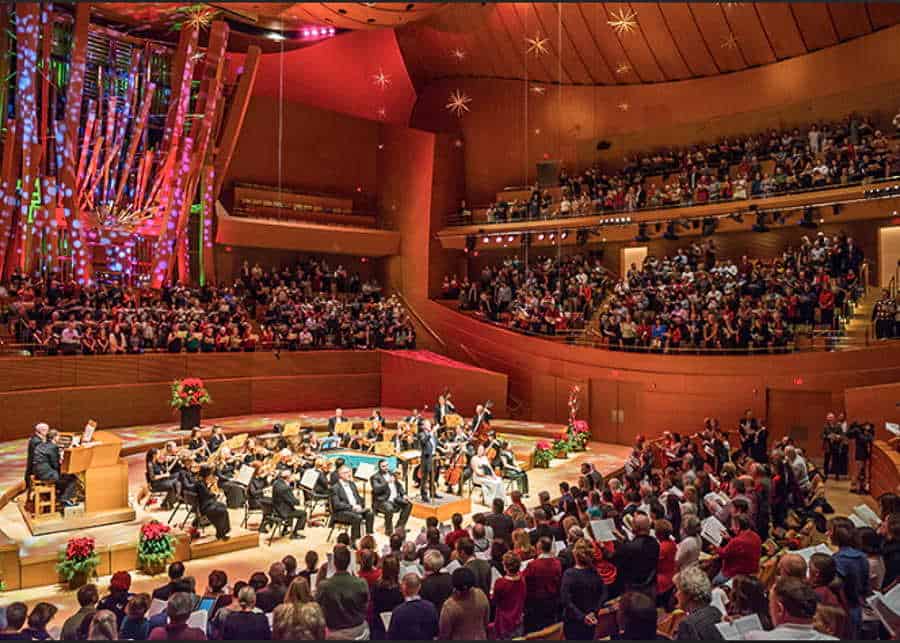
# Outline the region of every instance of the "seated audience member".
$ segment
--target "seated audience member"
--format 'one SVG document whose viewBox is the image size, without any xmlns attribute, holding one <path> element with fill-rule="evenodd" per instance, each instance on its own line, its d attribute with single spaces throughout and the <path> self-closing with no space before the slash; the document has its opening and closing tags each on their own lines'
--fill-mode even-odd
<svg viewBox="0 0 900 643">
<path fill-rule="evenodd" d="M 148 640 L 206 640 L 206 633 L 199 629 L 186 625 L 194 607 L 194 601 L 192 596 L 184 592 L 176 592 L 169 597 L 165 611 L 169 622 L 164 626 L 155 628 L 150 632 Z"/>
<path fill-rule="evenodd" d="M 0 632 L 0 640 L 30 640 L 30 636 L 26 633 L 21 631 L 26 622 L 28 614 L 27 606 L 23 603 L 19 602 L 14 602 L 6 607 L 6 626 Z"/>
<path fill-rule="evenodd" d="M 815 631 L 813 627 L 813 620 L 816 614 L 817 602 L 816 593 L 810 585 L 796 578 L 780 578 L 770 591 L 769 610 L 774 629 L 769 631 L 761 630 L 745 633 L 745 639 L 750 640 L 838 640 L 834 637 Z"/>
<path fill-rule="evenodd" d="M 420 579 L 416 574 L 408 573 L 402 578 L 401 585 L 403 601 L 392 610 L 387 636 L 387 640 L 431 640 L 437 637 L 439 630 L 438 613 L 433 604 L 420 596 L 421 583 Z"/>
<path fill-rule="evenodd" d="M 27 627 L 21 631 L 28 638 L 32 640 L 46 640 L 53 639 L 47 629 L 50 622 L 59 609 L 54 605 L 46 602 L 38 602 L 32 609 L 28 616 L 27 623 Z"/>
<path fill-rule="evenodd" d="M 153 591 L 152 598 L 164 601 L 167 601 L 171 594 L 175 592 L 175 584 L 182 579 L 185 573 L 185 567 L 182 562 L 176 561 L 169 565 L 168 570 L 169 582 Z"/>
<path fill-rule="evenodd" d="M 116 616 L 118 629 L 125 616 L 125 608 L 131 596 L 130 590 L 131 582 L 131 577 L 129 573 L 124 571 L 114 573 L 110 581 L 109 593 L 98 602 L 97 610 L 107 610 L 112 611 Z"/>
<path fill-rule="evenodd" d="M 99 609 L 91 617 L 87 640 L 97 640 L 112 641 L 119 640 L 117 628 L 117 622 L 115 613 L 109 610 Z"/>
<path fill-rule="evenodd" d="M 269 581 L 265 588 L 259 591 L 256 596 L 256 606 L 265 613 L 271 613 L 277 605 L 281 604 L 287 591 L 287 576 L 283 563 L 279 561 L 271 565 L 269 569 Z"/>
<path fill-rule="evenodd" d="M 88 584 L 79 588 L 76 595 L 79 606 L 78 611 L 64 621 L 60 636 L 61 640 L 77 640 L 78 632 L 85 618 L 89 617 L 94 614 L 99 598 L 97 587 L 93 584 Z"/>
<path fill-rule="evenodd" d="M 135 594 L 131 597 L 126 605 L 125 612 L 125 617 L 120 627 L 119 634 L 122 639 L 137 640 L 146 640 L 150 633 L 150 623 L 146 616 L 151 600 L 149 595 L 145 594 Z"/>
<path fill-rule="evenodd" d="M 446 600 L 440 613 L 438 638 L 442 640 L 486 640 L 490 615 L 490 605 L 487 597 L 475 584 L 475 578 L 473 573 L 469 568 L 462 567 L 455 570 L 452 575 L 453 594 Z"/>
<path fill-rule="evenodd" d="M 256 607 L 256 591 L 250 586 L 245 586 L 238 594 L 238 609 L 230 611 L 224 621 L 221 638 L 225 640 L 270 640 L 272 635 L 267 615 Z"/>
<path fill-rule="evenodd" d="M 709 578 L 699 566 L 691 566 L 677 573 L 674 579 L 676 590 L 677 607 L 687 614 L 679 623 L 676 636 L 676 640 L 722 640 L 722 636 L 714 625 L 722 620 L 722 613 L 715 607 L 710 604 L 712 588 Z"/>
</svg>

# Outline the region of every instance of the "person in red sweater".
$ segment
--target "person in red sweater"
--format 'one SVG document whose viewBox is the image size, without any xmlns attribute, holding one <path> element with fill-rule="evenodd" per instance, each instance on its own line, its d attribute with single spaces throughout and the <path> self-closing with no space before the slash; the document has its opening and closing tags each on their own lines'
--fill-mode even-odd
<svg viewBox="0 0 900 643">
<path fill-rule="evenodd" d="M 664 519 L 655 521 L 654 531 L 660 545 L 659 556 L 657 566 L 657 604 L 667 608 L 671 600 L 674 583 L 673 579 L 675 574 L 677 545 L 671 536 L 673 529 L 670 521 Z"/>
<path fill-rule="evenodd" d="M 448 532 L 445 537 L 445 544 L 449 547 L 451 551 L 455 549 L 456 542 L 461 538 L 468 537 L 468 532 L 462 527 L 463 517 L 461 513 L 454 513 L 451 518 L 451 522 L 453 527 L 452 531 Z"/>
<path fill-rule="evenodd" d="M 725 545 L 718 548 L 718 555 L 722 564 L 721 570 L 714 580 L 714 584 L 722 584 L 738 574 L 743 574 L 754 576 L 758 574 L 761 554 L 761 540 L 757 533 L 751 529 L 749 516 L 742 514 L 732 516 L 731 530 L 734 535 Z"/>
<path fill-rule="evenodd" d="M 526 599 L 526 584 L 520 573 L 521 561 L 515 553 L 507 552 L 503 557 L 503 563 L 505 574 L 495 582 L 492 594 L 493 604 L 495 608 L 493 627 L 493 638 L 500 640 L 506 640 L 521 636 L 524 632 L 524 610 Z"/>
<path fill-rule="evenodd" d="M 538 557 L 530 562 L 523 574 L 526 590 L 526 611 L 524 617 L 526 632 L 533 632 L 544 628 L 559 621 L 559 603 L 561 579 L 563 571 L 560 559 L 553 555 L 553 541 L 548 537 L 541 537 L 537 543 Z"/>
</svg>

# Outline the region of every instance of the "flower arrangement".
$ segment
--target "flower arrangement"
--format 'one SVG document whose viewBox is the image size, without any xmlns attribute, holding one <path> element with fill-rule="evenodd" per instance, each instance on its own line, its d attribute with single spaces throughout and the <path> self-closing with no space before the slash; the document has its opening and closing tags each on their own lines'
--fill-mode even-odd
<svg viewBox="0 0 900 643">
<path fill-rule="evenodd" d="M 177 380 L 172 383 L 170 404 L 172 408 L 179 409 L 195 406 L 201 406 L 212 402 L 210 395 L 206 389 L 202 380 L 198 378 L 186 378 L 182 380 Z"/>
<path fill-rule="evenodd" d="M 151 575 L 159 573 L 164 570 L 166 565 L 173 557 L 175 550 L 175 539 L 169 526 L 156 520 L 152 520 L 141 526 L 137 552 L 138 563 L 141 570 Z"/>
<path fill-rule="evenodd" d="M 533 456 L 533 466 L 536 468 L 549 468 L 550 463 L 554 457 L 553 445 L 549 442 L 545 440 L 541 440 L 537 442 Z"/>
<path fill-rule="evenodd" d="M 567 429 L 567 435 L 569 443 L 573 450 L 580 451 L 585 451 L 590 437 L 590 430 L 586 421 L 582 420 L 576 420 L 570 423 Z"/>
<path fill-rule="evenodd" d="M 100 557 L 97 551 L 94 538 L 88 537 L 73 537 L 68 541 L 66 549 L 60 552 L 59 561 L 56 568 L 61 577 L 69 583 L 70 587 L 76 588 L 85 584 L 90 576 L 94 575 L 100 563 Z"/>
<path fill-rule="evenodd" d="M 556 458 L 567 458 L 572 448 L 572 446 L 569 441 L 567 433 L 564 432 L 559 434 L 553 443 L 552 448 Z"/>
</svg>

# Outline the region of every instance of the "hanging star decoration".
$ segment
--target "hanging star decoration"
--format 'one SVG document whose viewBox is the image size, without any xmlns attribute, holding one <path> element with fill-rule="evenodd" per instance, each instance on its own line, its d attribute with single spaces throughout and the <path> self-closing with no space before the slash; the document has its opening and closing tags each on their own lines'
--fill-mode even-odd
<svg viewBox="0 0 900 643">
<path fill-rule="evenodd" d="M 547 87 L 536 85 L 531 85 L 530 88 L 530 92 L 537 95 L 543 95 L 547 91 Z"/>
<path fill-rule="evenodd" d="M 634 31 L 637 25 L 636 17 L 637 13 L 630 9 L 620 9 L 612 11 L 612 19 L 607 21 L 610 26 L 620 35 Z"/>
<path fill-rule="evenodd" d="M 737 47 L 738 43 L 737 39 L 733 33 L 730 33 L 728 37 L 724 39 L 721 44 L 722 48 L 733 50 Z"/>
<path fill-rule="evenodd" d="M 457 62 L 461 62 L 466 58 L 466 53 L 463 49 L 456 48 L 451 51 L 451 55 Z"/>
<path fill-rule="evenodd" d="M 545 38 L 541 38 L 540 34 L 536 34 L 534 38 L 526 38 L 526 43 L 528 44 L 527 53 L 531 54 L 532 53 L 537 57 L 548 53 L 549 50 L 547 46 L 549 39 Z"/>
<path fill-rule="evenodd" d="M 173 24 L 172 29 L 180 31 L 185 28 L 200 30 L 209 28 L 212 21 L 219 12 L 203 4 L 193 4 L 185 7 L 177 8 L 174 13 L 180 18 Z"/>
<path fill-rule="evenodd" d="M 622 102 L 617 105 L 618 109 L 621 111 L 625 112 L 629 110 L 630 106 L 627 102 Z"/>
<path fill-rule="evenodd" d="M 457 117 L 461 117 L 466 112 L 470 111 L 468 104 L 472 99 L 463 92 L 458 89 L 451 93 L 445 108 L 456 114 Z"/>
<path fill-rule="evenodd" d="M 616 68 L 616 74 L 622 75 L 623 74 L 627 74 L 631 69 L 630 65 L 626 63 L 619 63 Z"/>
<path fill-rule="evenodd" d="M 372 75 L 372 79 L 373 83 L 377 86 L 383 91 L 392 83 L 391 75 L 385 73 L 381 67 L 379 67 L 378 73 Z"/>
</svg>

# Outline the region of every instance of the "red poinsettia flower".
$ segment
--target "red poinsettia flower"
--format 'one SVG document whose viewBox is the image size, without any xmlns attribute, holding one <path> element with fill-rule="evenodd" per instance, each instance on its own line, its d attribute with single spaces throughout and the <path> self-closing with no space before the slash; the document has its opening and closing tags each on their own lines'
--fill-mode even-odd
<svg viewBox="0 0 900 643">
<path fill-rule="evenodd" d="M 542 450 L 546 450 L 550 449 L 551 446 L 549 442 L 542 440 L 537 442 L 536 447 L 537 449 Z"/>
</svg>

